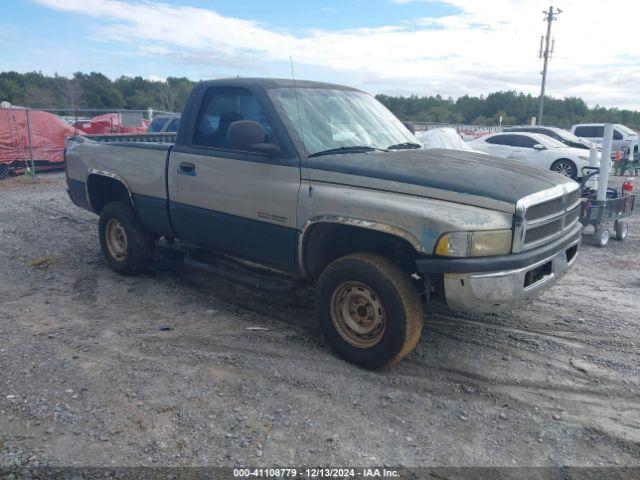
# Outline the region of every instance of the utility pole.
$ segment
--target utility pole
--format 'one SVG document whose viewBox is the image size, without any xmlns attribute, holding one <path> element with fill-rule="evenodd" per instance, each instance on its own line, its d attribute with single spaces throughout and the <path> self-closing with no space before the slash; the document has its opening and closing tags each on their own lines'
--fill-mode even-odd
<svg viewBox="0 0 640 480">
<path fill-rule="evenodd" d="M 538 125 L 542 125 L 543 108 L 548 64 L 548 60 L 553 52 L 553 44 L 551 40 L 551 31 L 553 22 L 562 11 L 558 9 L 554 11 L 554 7 L 550 6 L 548 11 L 544 11 L 545 19 L 544 19 L 547 23 L 547 31 L 546 38 L 542 39 L 541 40 L 539 57 L 544 59 L 542 75 L 541 93 L 540 93 L 538 117 Z M 543 50 L 543 41 L 544 39 L 544 53 Z"/>
</svg>

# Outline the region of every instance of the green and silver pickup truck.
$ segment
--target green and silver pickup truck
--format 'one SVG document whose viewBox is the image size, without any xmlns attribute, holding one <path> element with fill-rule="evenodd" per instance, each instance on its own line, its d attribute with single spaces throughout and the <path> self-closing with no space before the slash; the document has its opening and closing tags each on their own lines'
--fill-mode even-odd
<svg viewBox="0 0 640 480">
<path fill-rule="evenodd" d="M 306 81 L 243 78 L 202 82 L 194 87 L 183 112 L 175 143 L 121 141 L 105 143 L 80 136 L 69 139 L 66 150 L 66 169 L 69 195 L 75 204 L 98 214 L 101 247 L 110 269 L 129 276 L 150 268 L 157 239 L 180 240 L 271 267 L 315 286 L 317 321 L 327 342 L 341 358 L 368 368 L 379 368 L 399 361 L 415 347 L 422 329 L 424 303 L 441 299 L 454 311 L 495 312 L 511 309 L 535 298 L 559 280 L 576 259 L 581 236 L 579 184 L 558 174 L 479 153 L 448 150 L 425 150 L 403 124 L 370 95 L 350 87 Z"/>
</svg>

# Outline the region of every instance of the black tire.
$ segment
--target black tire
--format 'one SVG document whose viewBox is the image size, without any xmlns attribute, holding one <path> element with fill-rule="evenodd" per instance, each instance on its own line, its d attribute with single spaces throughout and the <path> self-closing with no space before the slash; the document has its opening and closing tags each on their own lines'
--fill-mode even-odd
<svg viewBox="0 0 640 480">
<path fill-rule="evenodd" d="M 112 202 L 105 206 L 100 214 L 99 225 L 99 233 L 101 248 L 109 267 L 117 273 L 124 275 L 134 275 L 147 271 L 155 255 L 155 242 L 153 237 L 142 224 L 133 208 L 129 205 L 121 202 Z M 117 232 L 124 235 L 124 243 L 119 243 L 109 239 L 106 237 L 118 236 Z M 113 243 L 117 243 L 118 250 Z M 117 233 L 113 233 L 116 229 Z"/>
<path fill-rule="evenodd" d="M 615 223 L 615 231 L 616 235 L 615 238 L 619 241 L 623 241 L 627 238 L 628 234 L 628 224 L 625 222 L 621 220 L 617 220 Z"/>
<path fill-rule="evenodd" d="M 415 347 L 421 335 L 423 315 L 422 304 L 417 291 L 408 274 L 393 262 L 381 256 L 367 253 L 347 255 L 332 262 L 321 274 L 316 289 L 316 316 L 319 327 L 326 341 L 338 356 L 347 361 L 368 369 L 377 369 L 397 363 Z M 361 335 L 348 327 L 348 321 L 338 320 L 346 317 L 341 314 L 348 310 L 353 313 L 347 317 L 365 322 L 375 322 L 377 319 L 367 319 L 366 311 L 371 311 L 373 316 L 379 315 L 384 326 Z M 356 302 L 364 299 L 364 306 Z M 348 294 L 350 303 L 343 298 Z M 366 314 L 360 313 L 361 308 Z"/>
<path fill-rule="evenodd" d="M 599 247 L 604 247 L 608 244 L 610 237 L 610 233 L 608 229 L 604 228 L 595 228 L 593 236 L 593 244 Z"/>
<path fill-rule="evenodd" d="M 8 165 L 4 164 L 0 164 L 0 180 L 2 180 L 8 178 L 10 175 L 10 171 Z"/>
<path fill-rule="evenodd" d="M 577 177 L 577 168 L 574 162 L 568 159 L 558 159 L 551 165 L 550 170 L 564 175 L 571 178 L 575 180 Z"/>
</svg>

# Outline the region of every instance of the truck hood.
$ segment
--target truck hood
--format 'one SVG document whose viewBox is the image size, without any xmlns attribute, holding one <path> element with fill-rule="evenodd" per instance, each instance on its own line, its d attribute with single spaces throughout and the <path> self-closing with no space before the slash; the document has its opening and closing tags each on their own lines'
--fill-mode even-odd
<svg viewBox="0 0 640 480">
<path fill-rule="evenodd" d="M 524 197 L 568 182 L 576 183 L 564 176 L 516 161 L 474 152 L 440 149 L 416 150 L 382 151 L 320 156 L 306 159 L 306 164 L 310 180 L 343 184 L 439 199 L 504 211 L 513 212 L 517 201 Z"/>
</svg>

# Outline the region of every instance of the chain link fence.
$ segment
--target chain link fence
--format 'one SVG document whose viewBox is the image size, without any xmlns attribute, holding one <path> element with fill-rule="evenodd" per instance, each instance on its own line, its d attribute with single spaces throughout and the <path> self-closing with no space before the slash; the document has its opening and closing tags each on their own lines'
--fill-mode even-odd
<svg viewBox="0 0 640 480">
<path fill-rule="evenodd" d="M 66 138 L 76 135 L 94 136 L 104 141 L 130 140 L 133 133 L 138 141 L 148 141 L 146 132 L 156 132 L 155 139 L 159 133 L 166 132 L 168 139 L 176 131 L 180 118 L 179 114 L 154 110 L 96 109 L 35 109 L 2 104 L 0 108 L 0 181 L 18 177 L 34 178 L 38 175 L 64 169 L 64 151 Z"/>
</svg>

